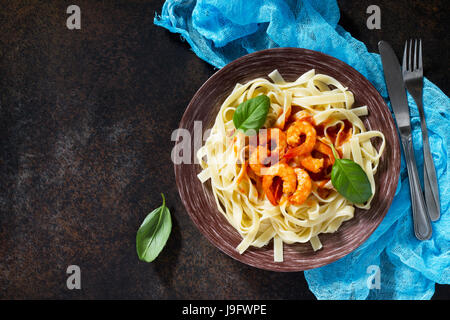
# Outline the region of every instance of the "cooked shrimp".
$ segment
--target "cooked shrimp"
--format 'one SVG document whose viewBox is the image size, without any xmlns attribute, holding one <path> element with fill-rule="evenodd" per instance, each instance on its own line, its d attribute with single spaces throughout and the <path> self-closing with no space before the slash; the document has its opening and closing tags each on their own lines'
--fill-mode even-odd
<svg viewBox="0 0 450 320">
<path fill-rule="evenodd" d="M 312 184 L 311 179 L 307 172 L 305 170 L 298 168 L 297 167 L 294 171 L 296 175 L 297 181 L 297 188 L 293 194 L 289 197 L 289 202 L 296 205 L 300 205 L 304 203 L 307 199 L 311 193 L 312 188 Z"/>
<path fill-rule="evenodd" d="M 301 166 L 302 166 L 306 169 L 311 172 L 316 173 L 320 172 L 323 167 L 324 163 L 324 159 L 319 158 L 315 158 L 310 154 L 305 154 L 307 155 L 298 156 Z"/>
<path fill-rule="evenodd" d="M 277 128 L 272 128 L 265 130 L 260 130 L 259 139 L 259 146 L 266 146 L 270 149 L 269 151 L 272 164 L 277 162 L 284 156 L 287 146 L 286 134 L 281 130 Z"/>
<path fill-rule="evenodd" d="M 261 175 L 261 169 L 267 165 L 272 164 L 278 163 L 284 155 L 287 147 L 286 136 L 284 132 L 279 129 L 275 128 L 271 128 L 267 130 L 261 130 L 258 136 L 259 140 L 259 145 L 255 148 L 253 150 L 250 156 L 249 161 L 250 168 L 258 175 Z"/>
<path fill-rule="evenodd" d="M 287 136 L 287 143 L 294 148 L 290 149 L 286 154 L 286 158 L 291 158 L 297 156 L 309 153 L 313 150 L 316 142 L 316 131 L 314 127 L 309 122 L 303 121 L 296 121 L 288 128 L 286 136 Z M 302 135 L 307 136 L 304 142 L 300 144 Z"/>
<path fill-rule="evenodd" d="M 256 175 L 261 176 L 261 171 L 264 167 L 265 169 L 264 163 L 268 156 L 267 146 L 257 146 L 253 151 L 250 156 L 249 161 L 249 165 L 252 170 Z"/>
<path fill-rule="evenodd" d="M 307 152 L 309 152 L 313 149 L 316 138 L 316 132 L 314 126 L 310 123 L 306 121 L 300 120 L 295 122 L 287 129 L 287 143 L 291 146 L 295 146 L 299 145 L 300 141 L 301 135 L 306 135 L 306 139 L 304 145 L 306 142 L 307 148 L 311 149 Z"/>
<path fill-rule="evenodd" d="M 315 158 L 310 154 L 304 154 L 306 155 L 295 156 L 290 163 L 294 168 L 300 167 L 305 169 L 311 172 L 317 173 L 321 171 L 323 168 L 325 162 L 324 159 L 320 158 Z"/>
<path fill-rule="evenodd" d="M 280 177 L 283 182 L 283 186 L 282 191 L 286 194 L 292 194 L 296 190 L 297 182 L 297 178 L 294 169 L 288 165 L 284 163 L 278 163 L 266 169 L 265 175 L 263 177 L 263 181 L 262 185 L 268 199 L 274 205 L 278 205 L 271 187 L 275 177 Z"/>
<path fill-rule="evenodd" d="M 318 151 L 323 154 L 327 155 L 329 159 L 331 164 L 334 164 L 335 160 L 334 156 L 330 147 L 324 143 L 320 141 L 317 141 L 314 147 L 314 149 Z"/>
<path fill-rule="evenodd" d="M 312 121 L 312 117 L 310 113 L 309 112 L 305 110 L 301 110 L 292 115 L 293 120 L 298 121 L 300 120 L 305 121 L 311 122 Z"/>
</svg>

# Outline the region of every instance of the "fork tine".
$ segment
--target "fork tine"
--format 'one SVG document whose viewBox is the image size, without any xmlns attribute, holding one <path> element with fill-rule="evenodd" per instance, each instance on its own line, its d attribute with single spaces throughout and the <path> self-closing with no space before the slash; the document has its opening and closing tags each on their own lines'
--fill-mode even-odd
<svg viewBox="0 0 450 320">
<path fill-rule="evenodd" d="M 418 64 L 418 68 L 421 69 L 423 68 L 422 61 L 422 41 L 423 40 L 419 39 L 419 49 Z"/>
<path fill-rule="evenodd" d="M 418 41 L 416 38 L 414 41 L 414 54 L 413 61 L 414 67 L 413 65 L 413 70 L 417 70 L 418 68 L 418 62 L 417 47 Z"/>
<path fill-rule="evenodd" d="M 404 72 L 408 70 L 407 65 L 407 48 L 408 42 L 406 39 L 405 43 L 403 57 L 402 67 L 403 71 Z"/>
<path fill-rule="evenodd" d="M 409 47 L 408 64 L 408 70 L 411 71 L 413 70 L 412 63 L 412 39 L 410 39 L 409 42 Z"/>
</svg>

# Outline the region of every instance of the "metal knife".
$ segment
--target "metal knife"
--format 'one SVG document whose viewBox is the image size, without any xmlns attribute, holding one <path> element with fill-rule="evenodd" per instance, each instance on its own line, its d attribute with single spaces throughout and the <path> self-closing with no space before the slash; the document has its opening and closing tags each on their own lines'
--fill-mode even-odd
<svg viewBox="0 0 450 320">
<path fill-rule="evenodd" d="M 385 41 L 379 41 L 378 46 L 383 66 L 384 74 L 391 103 L 395 116 L 400 135 L 405 156 L 409 180 L 415 236 L 420 240 L 425 240 L 430 238 L 432 233 L 430 218 L 428 213 L 419 179 L 414 153 L 411 129 L 410 123 L 409 108 L 407 101 L 406 90 L 404 86 L 401 68 L 396 55 L 391 46 Z"/>
</svg>

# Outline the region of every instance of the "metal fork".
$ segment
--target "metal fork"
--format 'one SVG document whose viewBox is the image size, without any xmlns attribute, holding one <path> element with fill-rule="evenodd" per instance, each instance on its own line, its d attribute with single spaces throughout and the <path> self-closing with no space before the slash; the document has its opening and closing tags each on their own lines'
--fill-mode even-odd
<svg viewBox="0 0 450 320">
<path fill-rule="evenodd" d="M 431 221 L 439 220 L 440 214 L 439 193 L 435 167 L 430 150 L 428 134 L 422 100 L 423 90 L 423 76 L 422 53 L 422 43 L 421 39 L 413 41 L 412 39 L 405 42 L 402 67 L 403 79 L 407 89 L 411 94 L 417 105 L 420 117 L 423 142 L 424 170 L 424 187 L 425 199 Z M 412 53 L 413 47 L 414 45 L 414 50 Z"/>
</svg>

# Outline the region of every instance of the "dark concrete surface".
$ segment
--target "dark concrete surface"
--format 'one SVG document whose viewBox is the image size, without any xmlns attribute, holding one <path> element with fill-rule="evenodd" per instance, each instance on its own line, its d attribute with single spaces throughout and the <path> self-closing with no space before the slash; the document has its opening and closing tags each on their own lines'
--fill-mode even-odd
<svg viewBox="0 0 450 320">
<path fill-rule="evenodd" d="M 73 32 L 65 27 L 67 1 L 2 1 L 0 5 L 0 211 L 0 298 L 7 299 L 237 299 L 313 299 L 302 273 L 275 273 L 252 268 L 233 260 L 216 249 L 200 234 L 187 215 L 178 195 L 170 155 L 172 145 L 171 136 L 193 94 L 215 70 L 198 58 L 178 36 L 152 24 L 155 11 L 160 11 L 163 1 L 76 1 L 82 12 L 82 29 Z M 339 1 L 342 16 L 340 24 L 374 51 L 380 39 L 389 40 L 400 55 L 405 38 L 421 36 L 425 42 L 424 61 L 427 77 L 447 93 L 449 88 L 448 72 L 447 1 L 365 1 Z M 139 262 L 134 248 L 136 231 L 146 214 L 161 204 L 160 192 L 165 194 L 173 218 L 173 231 L 165 249 L 153 264 Z M 380 5 L 382 12 L 382 30 L 366 29 L 366 7 L 371 4 Z M 69 291 L 66 287 L 66 267 L 72 263 L 81 267 L 82 289 Z M 446 299 L 450 297 L 449 287 L 437 285 L 434 298 Z"/>
</svg>

